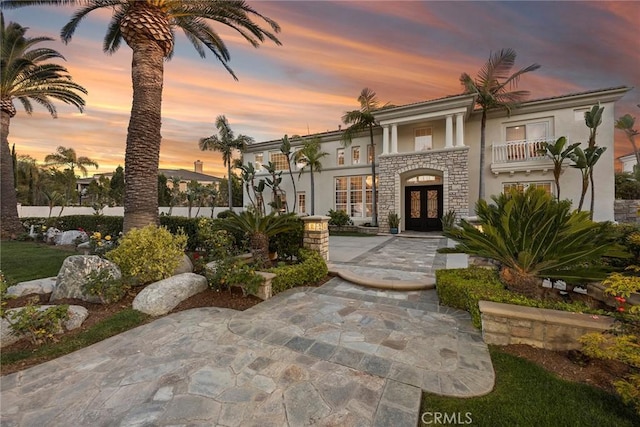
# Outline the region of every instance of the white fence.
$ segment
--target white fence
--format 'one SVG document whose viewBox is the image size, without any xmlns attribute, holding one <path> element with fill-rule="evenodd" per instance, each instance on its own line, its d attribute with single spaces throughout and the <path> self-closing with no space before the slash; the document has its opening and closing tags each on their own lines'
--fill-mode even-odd
<svg viewBox="0 0 640 427">
<path fill-rule="evenodd" d="M 61 208 L 57 206 L 51 212 L 51 217 L 71 215 L 92 215 L 96 213 L 92 207 L 71 206 Z M 18 205 L 18 214 L 20 218 L 29 217 L 49 217 L 50 212 L 48 206 L 24 206 Z M 191 217 L 211 217 L 212 213 L 212 207 L 201 207 L 198 211 L 198 207 L 191 207 Z M 106 216 L 124 216 L 124 207 L 105 207 L 102 214 Z M 189 217 L 188 207 L 173 207 L 171 215 L 174 216 Z M 213 217 L 215 218 L 219 212 L 228 210 L 228 207 L 215 207 L 213 210 Z M 160 207 L 159 210 L 160 213 L 168 214 L 170 207 Z M 238 206 L 233 209 L 237 212 L 244 210 Z"/>
</svg>

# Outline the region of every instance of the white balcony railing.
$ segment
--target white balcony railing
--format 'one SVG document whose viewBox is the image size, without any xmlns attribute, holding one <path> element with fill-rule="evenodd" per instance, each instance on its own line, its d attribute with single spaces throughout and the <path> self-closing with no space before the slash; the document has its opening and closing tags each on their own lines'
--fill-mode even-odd
<svg viewBox="0 0 640 427">
<path fill-rule="evenodd" d="M 527 162 L 547 159 L 546 154 L 539 152 L 543 147 L 543 142 L 555 142 L 555 139 L 551 138 L 545 139 L 511 141 L 506 143 L 496 144 L 492 144 L 492 163 L 497 164 Z"/>
</svg>

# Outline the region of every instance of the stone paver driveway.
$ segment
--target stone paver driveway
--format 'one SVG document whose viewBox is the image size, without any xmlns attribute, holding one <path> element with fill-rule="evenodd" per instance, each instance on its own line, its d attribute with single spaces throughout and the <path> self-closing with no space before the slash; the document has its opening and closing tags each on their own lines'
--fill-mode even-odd
<svg viewBox="0 0 640 427">
<path fill-rule="evenodd" d="M 7 426 L 301 426 L 305 425 L 344 426 L 415 426 L 418 420 L 421 390 L 456 396 L 470 396 L 488 393 L 493 387 L 494 375 L 488 351 L 478 331 L 473 328 L 466 313 L 438 306 L 435 291 L 397 292 L 368 290 L 334 278 L 322 287 L 290 290 L 245 312 L 214 308 L 196 309 L 172 314 L 74 353 L 1 379 L 1 426 Z"/>
</svg>

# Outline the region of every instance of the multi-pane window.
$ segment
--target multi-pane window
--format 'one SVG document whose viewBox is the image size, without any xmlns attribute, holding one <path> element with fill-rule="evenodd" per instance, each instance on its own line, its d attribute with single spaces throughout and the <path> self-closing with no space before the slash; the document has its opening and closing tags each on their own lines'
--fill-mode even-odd
<svg viewBox="0 0 640 427">
<path fill-rule="evenodd" d="M 335 192 L 335 211 L 340 211 L 341 210 L 347 212 L 347 177 L 337 177 L 335 180 L 336 189 Z"/>
<path fill-rule="evenodd" d="M 270 159 L 270 161 L 274 166 L 276 170 L 288 170 L 288 160 L 286 155 L 282 153 L 278 152 L 271 152 L 269 153 Z"/>
<path fill-rule="evenodd" d="M 344 158 L 345 154 L 345 150 L 343 148 L 339 148 L 338 150 L 337 148 L 337 165 L 343 165 L 345 164 L 345 160 Z"/>
<path fill-rule="evenodd" d="M 260 169 L 262 166 L 264 159 L 264 154 L 262 153 L 256 153 L 255 156 L 255 161 L 256 169 Z"/>
<path fill-rule="evenodd" d="M 428 128 L 421 128 L 415 130 L 415 151 L 423 151 L 432 149 L 432 130 L 429 126 Z"/>
<path fill-rule="evenodd" d="M 549 194 L 553 194 L 553 186 L 551 181 L 544 181 L 542 182 L 523 182 L 507 183 L 503 183 L 503 192 L 506 193 L 510 192 L 512 190 L 516 190 L 520 192 L 524 191 L 528 188 L 533 186 L 533 187 L 542 189 Z"/>
<path fill-rule="evenodd" d="M 297 209 L 299 214 L 306 214 L 306 196 L 305 192 L 298 192 L 297 195 Z"/>
<path fill-rule="evenodd" d="M 352 147 L 352 164 L 360 164 L 360 147 L 358 146 L 354 147 Z"/>
<path fill-rule="evenodd" d="M 373 161 L 374 157 L 374 149 L 375 147 L 371 145 L 368 145 L 367 148 L 367 161 L 370 165 Z"/>
<path fill-rule="evenodd" d="M 373 196 L 372 179 L 370 175 L 366 176 L 335 177 L 335 184 L 336 189 L 335 196 L 335 209 L 345 211 L 352 217 L 372 217 L 372 200 Z"/>
</svg>

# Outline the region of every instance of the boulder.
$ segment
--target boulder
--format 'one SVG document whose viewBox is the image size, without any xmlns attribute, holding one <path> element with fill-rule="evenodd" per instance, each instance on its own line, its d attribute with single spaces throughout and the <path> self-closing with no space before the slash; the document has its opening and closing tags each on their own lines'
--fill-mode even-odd
<svg viewBox="0 0 640 427">
<path fill-rule="evenodd" d="M 44 241 L 49 244 L 54 244 L 58 236 L 63 233 L 58 229 L 50 226 L 44 234 Z"/>
<path fill-rule="evenodd" d="M 56 245 L 76 245 L 79 241 L 84 242 L 90 240 L 86 232 L 77 230 L 68 230 L 70 231 L 65 231 L 57 235 L 54 240 Z"/>
<path fill-rule="evenodd" d="M 62 324 L 64 331 L 69 331 L 80 327 L 81 325 L 88 316 L 88 310 L 82 306 L 70 305 L 69 308 L 69 319 Z M 14 335 L 9 322 L 5 317 L 0 320 L 0 348 L 13 344 L 21 338 L 22 336 Z M 54 306 L 50 305 L 43 305 L 38 307 L 39 312 Z M 15 308 L 7 310 L 7 316 L 12 312 L 22 310 L 22 308 Z"/>
<path fill-rule="evenodd" d="M 178 265 L 174 271 L 172 275 L 174 276 L 180 274 L 193 272 L 193 264 L 190 259 L 186 254 L 183 254 L 180 260 Z"/>
<path fill-rule="evenodd" d="M 58 274 L 55 287 L 51 296 L 50 301 L 54 301 L 65 298 L 74 298 L 93 303 L 100 303 L 100 297 L 88 294 L 83 291 L 83 286 L 85 285 L 90 274 L 94 273 L 98 274 L 102 270 L 106 270 L 113 279 L 118 280 L 122 277 L 120 270 L 117 265 L 110 261 L 95 255 L 74 255 L 66 258 Z"/>
<path fill-rule="evenodd" d="M 15 285 L 11 286 L 7 290 L 7 295 L 17 297 L 19 297 L 31 294 L 43 294 L 52 293 L 56 283 L 57 277 L 50 277 L 48 278 L 44 278 L 21 282 Z"/>
<path fill-rule="evenodd" d="M 176 307 L 179 303 L 188 298 L 207 289 L 208 285 L 206 277 L 193 273 L 183 273 L 151 284 L 146 286 L 135 298 L 132 305 L 134 309 L 153 316 L 164 315 Z"/>
</svg>

